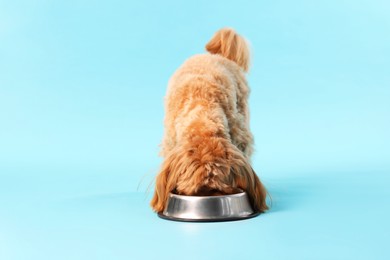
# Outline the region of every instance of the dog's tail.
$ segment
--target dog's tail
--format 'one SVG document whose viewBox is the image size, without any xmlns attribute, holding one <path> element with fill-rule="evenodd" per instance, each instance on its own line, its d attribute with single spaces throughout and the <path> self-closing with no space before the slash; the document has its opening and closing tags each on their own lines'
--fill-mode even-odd
<svg viewBox="0 0 390 260">
<path fill-rule="evenodd" d="M 245 157 L 242 152 L 227 139 L 220 137 L 207 137 L 201 138 L 195 135 L 190 142 L 180 145 L 171 152 L 169 154 L 164 161 L 157 177 L 155 190 L 151 205 L 154 210 L 158 212 L 163 211 L 170 192 L 174 192 L 186 195 L 194 195 L 231 194 L 243 190 L 247 192 L 251 204 L 255 211 L 259 212 L 263 212 L 268 209 L 266 202 L 267 193 L 265 188 L 250 165 L 249 161 Z"/>
<path fill-rule="evenodd" d="M 248 44 L 246 40 L 232 29 L 228 28 L 223 28 L 215 33 L 211 40 L 205 46 L 207 51 L 213 54 L 218 54 L 235 62 L 245 71 L 247 72 L 249 68 L 250 58 L 250 52 Z"/>
</svg>

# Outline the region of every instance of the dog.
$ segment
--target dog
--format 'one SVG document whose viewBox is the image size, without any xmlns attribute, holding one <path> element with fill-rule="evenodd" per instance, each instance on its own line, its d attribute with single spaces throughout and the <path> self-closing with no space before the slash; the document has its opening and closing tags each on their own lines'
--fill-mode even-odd
<svg viewBox="0 0 390 260">
<path fill-rule="evenodd" d="M 245 76 L 249 69 L 250 55 L 249 46 L 245 39 L 230 28 L 223 28 L 215 33 L 211 40 L 205 45 L 208 53 L 195 55 L 187 60 L 173 75 L 169 81 L 165 102 L 165 116 L 164 123 L 165 129 L 160 154 L 163 158 L 162 166 L 157 176 L 154 194 L 150 205 L 157 212 L 162 212 L 166 205 L 169 193 L 194 196 L 207 196 L 233 194 L 245 191 L 248 195 L 251 205 L 256 212 L 265 212 L 268 208 L 266 201 L 267 191 L 252 168 L 249 160 L 253 151 L 253 137 L 249 128 L 249 116 L 248 103 L 249 89 Z"/>
</svg>

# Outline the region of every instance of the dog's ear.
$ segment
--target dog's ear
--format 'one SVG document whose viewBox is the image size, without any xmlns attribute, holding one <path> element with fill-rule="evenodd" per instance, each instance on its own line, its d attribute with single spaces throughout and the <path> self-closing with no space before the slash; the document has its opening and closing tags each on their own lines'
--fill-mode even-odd
<svg viewBox="0 0 390 260">
<path fill-rule="evenodd" d="M 213 54 L 218 54 L 235 62 L 246 72 L 249 70 L 250 57 L 250 53 L 249 46 L 245 38 L 236 33 L 233 29 L 227 28 L 223 28 L 215 33 L 211 40 L 205 46 L 207 51 Z"/>
<path fill-rule="evenodd" d="M 261 182 L 256 174 L 252 168 L 251 168 L 253 176 L 254 176 L 253 190 L 253 194 L 255 205 L 259 211 L 259 212 L 263 212 L 267 210 L 268 208 L 267 204 L 266 203 L 267 192 L 264 186 Z"/>
<path fill-rule="evenodd" d="M 251 203 L 255 211 L 260 212 L 265 212 L 268 208 L 266 201 L 267 192 L 264 186 L 260 181 L 258 177 L 252 168 L 249 164 L 244 164 L 246 165 L 236 166 L 232 168 L 232 172 L 234 173 L 236 185 L 241 189 L 247 192 Z"/>
<path fill-rule="evenodd" d="M 156 182 L 154 194 L 150 204 L 154 211 L 158 212 L 162 212 L 164 210 L 166 198 L 167 198 L 166 191 L 166 186 L 168 175 L 169 174 L 168 169 L 162 169 L 156 178 Z"/>
<path fill-rule="evenodd" d="M 171 168 L 175 159 L 175 157 L 171 155 L 164 161 L 160 171 L 158 175 L 157 175 L 155 188 L 154 195 L 152 199 L 151 203 L 150 203 L 154 211 L 159 212 L 163 211 L 167 202 L 168 196 L 171 191 L 174 190 L 176 176 L 173 176 L 174 173 L 171 174 Z"/>
</svg>

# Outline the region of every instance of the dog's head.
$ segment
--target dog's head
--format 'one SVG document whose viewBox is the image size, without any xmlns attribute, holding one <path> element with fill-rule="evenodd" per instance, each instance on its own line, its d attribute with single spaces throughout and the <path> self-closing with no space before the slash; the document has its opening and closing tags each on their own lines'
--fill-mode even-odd
<svg viewBox="0 0 390 260">
<path fill-rule="evenodd" d="M 164 209 L 169 193 L 172 192 L 183 195 L 192 195 L 203 196 L 232 194 L 237 193 L 244 189 L 248 194 L 252 205 L 256 211 L 262 212 L 266 210 L 267 206 L 265 201 L 266 195 L 266 190 L 258 178 L 247 160 L 240 151 L 223 138 L 215 138 L 217 139 L 208 140 L 198 144 L 197 149 L 194 149 L 194 143 L 182 146 L 170 154 L 163 163 L 162 168 L 156 180 L 156 185 L 155 194 L 151 204 L 155 211 L 160 212 Z"/>
</svg>

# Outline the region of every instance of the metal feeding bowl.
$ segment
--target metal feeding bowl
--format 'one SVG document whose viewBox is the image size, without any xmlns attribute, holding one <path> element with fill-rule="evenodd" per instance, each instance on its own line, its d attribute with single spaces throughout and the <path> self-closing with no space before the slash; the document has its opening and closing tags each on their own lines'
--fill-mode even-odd
<svg viewBox="0 0 390 260">
<path fill-rule="evenodd" d="M 159 217 L 169 220 L 191 222 L 208 222 L 227 221 L 247 219 L 257 216 L 259 213 L 254 211 L 251 206 L 247 194 L 244 192 L 235 194 L 215 196 L 189 196 L 179 195 L 170 193 L 166 207 L 162 213 L 158 213 Z"/>
</svg>

